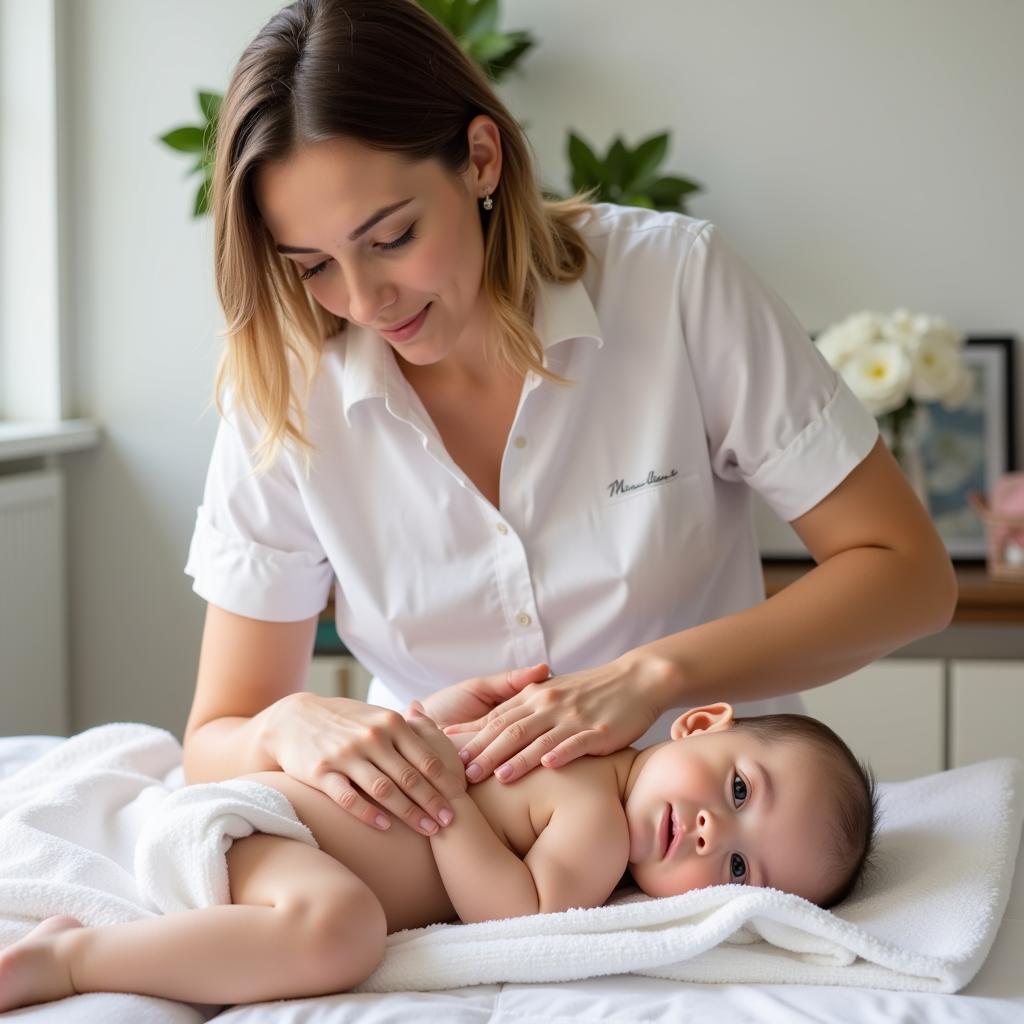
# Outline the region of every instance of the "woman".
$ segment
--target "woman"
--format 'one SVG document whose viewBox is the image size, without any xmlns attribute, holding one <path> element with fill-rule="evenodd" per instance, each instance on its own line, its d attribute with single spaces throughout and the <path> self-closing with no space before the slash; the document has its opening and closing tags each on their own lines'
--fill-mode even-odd
<svg viewBox="0 0 1024 1024">
<path fill-rule="evenodd" d="M 456 784 L 397 712 L 416 699 L 454 736 L 479 731 L 462 752 L 470 780 L 491 773 L 511 782 L 535 767 L 664 739 L 675 708 L 725 698 L 743 715 L 803 709 L 797 691 L 833 680 L 950 621 L 956 580 L 942 542 L 878 435 L 877 426 L 814 348 L 786 306 L 754 277 L 712 224 L 681 215 L 541 196 L 519 126 L 453 40 L 411 0 L 299 0 L 272 18 L 241 57 L 220 110 L 213 194 L 218 290 L 229 324 L 215 391 L 222 416 L 186 570 L 208 603 L 196 692 L 183 746 L 189 782 L 277 768 L 323 791 L 370 826 L 389 827 L 388 812 L 428 835 L 448 820 Z M 301 693 L 318 620 L 333 589 L 339 635 L 375 676 L 367 704 Z M 753 487 L 793 526 L 818 564 L 801 580 L 766 601 L 748 500 Z"/>
</svg>

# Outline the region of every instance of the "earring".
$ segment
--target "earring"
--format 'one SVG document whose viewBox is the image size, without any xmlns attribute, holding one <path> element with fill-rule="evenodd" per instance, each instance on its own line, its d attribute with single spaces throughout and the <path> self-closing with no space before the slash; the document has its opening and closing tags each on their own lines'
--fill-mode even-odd
<svg viewBox="0 0 1024 1024">
<path fill-rule="evenodd" d="M 486 197 L 483 202 L 483 208 L 488 211 L 492 210 L 494 204 L 490 193 L 487 193 Z"/>
</svg>

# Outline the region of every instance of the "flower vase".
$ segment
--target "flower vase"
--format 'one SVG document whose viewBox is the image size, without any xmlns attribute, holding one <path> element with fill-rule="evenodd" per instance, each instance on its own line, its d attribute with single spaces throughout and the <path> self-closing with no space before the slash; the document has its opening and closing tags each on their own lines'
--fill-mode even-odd
<svg viewBox="0 0 1024 1024">
<path fill-rule="evenodd" d="M 905 409 L 889 419 L 883 434 L 896 460 L 906 476 L 911 487 L 926 511 L 930 514 L 927 477 L 922 447 L 926 417 L 920 406 L 912 409 Z"/>
</svg>

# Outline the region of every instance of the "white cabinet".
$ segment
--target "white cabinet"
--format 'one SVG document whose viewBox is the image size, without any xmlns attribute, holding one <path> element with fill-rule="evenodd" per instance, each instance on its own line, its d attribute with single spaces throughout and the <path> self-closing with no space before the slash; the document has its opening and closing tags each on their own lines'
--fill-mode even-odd
<svg viewBox="0 0 1024 1024">
<path fill-rule="evenodd" d="M 951 768 L 985 759 L 1010 756 L 1024 760 L 1024 661 L 956 660 L 951 663 Z"/>
<path fill-rule="evenodd" d="M 322 655 L 312 659 L 305 689 L 323 696 L 334 697 L 347 697 L 361 700 L 365 700 L 369 683 L 372 676 L 363 666 L 350 656 Z"/>
<path fill-rule="evenodd" d="M 942 659 L 889 658 L 878 661 L 834 682 L 801 693 L 810 715 L 824 722 L 844 740 L 858 758 L 868 761 L 878 782 L 897 781 L 941 771 L 944 766 L 945 734 L 944 663 Z"/>
</svg>

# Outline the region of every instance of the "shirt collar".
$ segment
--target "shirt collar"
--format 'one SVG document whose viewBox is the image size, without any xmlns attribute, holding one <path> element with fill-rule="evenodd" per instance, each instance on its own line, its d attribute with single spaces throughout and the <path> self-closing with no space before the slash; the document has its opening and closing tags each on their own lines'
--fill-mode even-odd
<svg viewBox="0 0 1024 1024">
<path fill-rule="evenodd" d="M 561 283 L 540 281 L 533 325 L 546 353 L 558 343 L 573 338 L 592 338 L 603 348 L 601 327 L 592 303 L 581 280 Z M 342 346 L 344 353 L 344 414 L 348 423 L 351 408 L 362 400 L 377 397 L 388 399 L 396 387 L 392 377 L 387 343 L 370 328 L 354 325 L 349 322 L 342 332 Z"/>
</svg>

